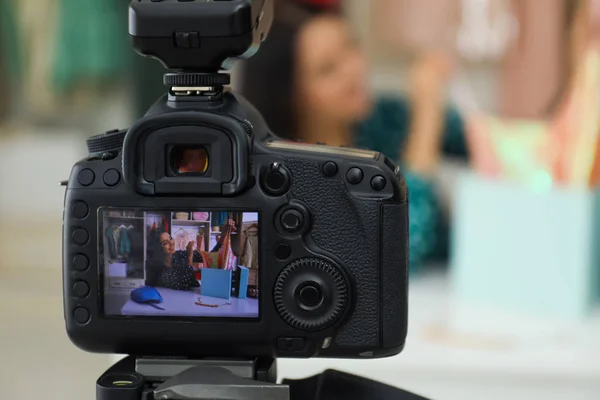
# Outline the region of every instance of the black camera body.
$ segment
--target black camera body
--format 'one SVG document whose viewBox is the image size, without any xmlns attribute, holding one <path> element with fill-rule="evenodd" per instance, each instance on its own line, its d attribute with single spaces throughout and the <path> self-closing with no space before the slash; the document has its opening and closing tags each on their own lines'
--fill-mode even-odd
<svg viewBox="0 0 600 400">
<path fill-rule="evenodd" d="M 379 152 L 282 141 L 270 131 L 259 114 L 245 99 L 223 86 L 224 77 L 212 72 L 229 58 L 242 57 L 256 44 L 256 34 L 263 40 L 272 20 L 271 2 L 246 0 L 189 2 L 139 0 L 132 3 L 130 26 L 147 29 L 159 14 L 169 28 L 162 35 L 189 38 L 194 19 L 209 15 L 213 19 L 225 18 L 229 32 L 214 33 L 220 38 L 244 38 L 205 59 L 191 57 L 197 65 L 183 65 L 191 56 L 182 57 L 159 37 L 160 45 L 148 45 L 153 40 L 135 39 L 139 53 L 159 58 L 172 69 L 164 78 L 170 90 L 128 131 L 112 131 L 88 140 L 90 155 L 74 166 L 66 188 L 63 228 L 64 307 L 67 332 L 73 343 L 86 351 L 150 356 L 221 357 L 297 357 L 376 358 L 398 354 L 403 348 L 407 331 L 408 233 L 407 189 L 399 168 Z M 199 32 L 200 50 L 205 36 L 210 42 L 210 32 Z M 176 30 L 183 25 L 184 35 Z"/>
</svg>

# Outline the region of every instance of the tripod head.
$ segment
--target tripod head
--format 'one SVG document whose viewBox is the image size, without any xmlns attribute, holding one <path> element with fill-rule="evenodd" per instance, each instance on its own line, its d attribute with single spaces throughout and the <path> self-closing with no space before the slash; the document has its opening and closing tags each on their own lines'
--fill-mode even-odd
<svg viewBox="0 0 600 400">
<path fill-rule="evenodd" d="M 254 55 L 268 35 L 273 19 L 273 0 L 135 0 L 130 3 L 129 16 L 129 32 L 133 40 L 133 46 L 138 54 L 159 60 L 169 72 L 164 75 L 164 84 L 172 88 L 191 89 L 209 87 L 218 89 L 229 83 L 229 74 L 220 72 L 231 68 L 235 60 L 248 58 Z"/>
</svg>

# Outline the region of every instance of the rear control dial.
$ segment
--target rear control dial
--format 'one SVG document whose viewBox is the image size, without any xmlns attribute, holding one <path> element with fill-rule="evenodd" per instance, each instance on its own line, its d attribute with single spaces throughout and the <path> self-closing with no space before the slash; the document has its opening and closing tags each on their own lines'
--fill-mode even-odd
<svg viewBox="0 0 600 400">
<path fill-rule="evenodd" d="M 294 328 L 307 331 L 317 331 L 329 328 L 339 322 L 348 306 L 350 301 L 350 284 L 339 267 L 325 260 L 313 258 L 299 259 L 285 267 L 278 277 L 273 292 L 275 306 L 282 319 Z"/>
</svg>

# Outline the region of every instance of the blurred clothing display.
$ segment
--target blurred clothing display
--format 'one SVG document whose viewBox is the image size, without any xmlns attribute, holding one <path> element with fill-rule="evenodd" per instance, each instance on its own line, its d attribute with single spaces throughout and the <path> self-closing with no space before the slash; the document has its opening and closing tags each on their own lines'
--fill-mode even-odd
<svg viewBox="0 0 600 400">
<path fill-rule="evenodd" d="M 10 109 L 12 119 L 34 125 L 74 125 L 82 129 L 89 129 L 89 134 L 131 124 L 134 117 L 138 117 L 165 91 L 162 85 L 162 75 L 148 69 L 156 65 L 162 69 L 159 62 L 137 56 L 131 48 L 127 26 L 128 2 L 119 0 L 43 0 L 6 0 L 0 2 L 0 68 L 7 87 L 0 87 L 0 93 L 7 104 L 0 107 Z M 139 61 L 134 68 L 134 59 Z M 147 90 L 153 86 L 155 90 Z"/>
<path fill-rule="evenodd" d="M 251 224 L 248 228 L 244 229 L 243 233 L 245 237 L 243 247 L 241 261 L 242 265 L 248 268 L 248 269 L 257 270 L 259 265 L 258 262 L 259 247 L 258 224 Z"/>
<path fill-rule="evenodd" d="M 461 15 L 460 24 L 457 35 L 457 48 L 462 58 L 467 61 L 479 63 L 484 62 L 497 62 L 504 56 L 508 47 L 518 35 L 519 25 L 513 11 L 511 0 L 461 0 Z"/>
<path fill-rule="evenodd" d="M 119 0 L 52 0 L 58 4 L 59 23 L 56 33 L 56 55 L 53 67 L 54 87 L 60 92 L 68 91 L 78 84 L 90 81 L 101 84 L 117 79 L 131 67 L 132 54 L 127 28 L 128 2 Z"/>
<path fill-rule="evenodd" d="M 488 177 L 515 182 L 537 190 L 549 190 L 556 186 L 582 189 L 597 188 L 600 184 L 600 98 L 600 34 L 594 27 L 600 23 L 600 16 L 586 9 L 595 3 L 581 2 L 583 8 L 577 11 L 573 28 L 577 30 L 578 41 L 572 44 L 578 50 L 572 54 L 576 57 L 573 70 L 558 103 L 550 116 L 539 115 L 535 118 L 516 118 L 504 115 L 488 115 L 484 113 L 468 116 L 469 122 L 468 137 L 472 154 L 473 167 L 480 173 Z M 530 95 L 536 91 L 532 85 L 536 82 L 542 86 L 549 84 L 547 80 L 535 80 L 531 78 L 527 91 Z M 531 71 L 532 76 L 544 76 L 541 70 L 549 71 L 540 65 L 537 71 Z M 565 51 L 561 56 L 556 55 L 556 60 L 565 59 Z"/>
<path fill-rule="evenodd" d="M 20 79 L 21 83 L 19 92 L 23 98 L 21 107 L 26 106 L 26 111 L 37 117 L 48 118 L 59 111 L 65 96 L 81 90 L 100 90 L 107 82 L 119 81 L 128 70 L 131 64 L 129 44 L 127 33 L 127 3 L 116 0 L 45 0 L 41 2 L 36 0 L 9 0 L 2 6 L 5 13 L 3 33 L 7 35 L 9 45 L 4 46 L 3 59 L 11 72 L 11 77 Z"/>
<path fill-rule="evenodd" d="M 18 30 L 13 37 L 18 39 L 20 52 L 9 56 L 20 57 L 19 63 L 22 70 L 21 75 L 22 85 L 19 90 L 27 100 L 26 105 L 30 111 L 39 114 L 52 114 L 58 106 L 52 81 L 52 63 L 55 59 L 55 32 L 57 27 L 58 7 L 58 0 L 49 0 L 41 2 L 34 0 L 9 1 L 8 7 L 13 7 L 14 15 L 18 24 Z"/>
<path fill-rule="evenodd" d="M 22 56 L 22 50 L 20 47 L 20 33 L 18 28 L 17 13 L 15 5 L 13 4 L 15 0 L 0 1 L 0 52 L 0 61 L 6 76 L 15 77 L 19 76 Z"/>
<path fill-rule="evenodd" d="M 16 37 L 16 31 L 15 27 L 16 21 L 14 9 L 7 1 L 0 1 L 0 123 L 12 111 L 13 105 L 10 97 L 14 88 L 12 83 L 20 70 L 18 62 L 20 57 L 15 56 L 19 54 Z"/>
</svg>

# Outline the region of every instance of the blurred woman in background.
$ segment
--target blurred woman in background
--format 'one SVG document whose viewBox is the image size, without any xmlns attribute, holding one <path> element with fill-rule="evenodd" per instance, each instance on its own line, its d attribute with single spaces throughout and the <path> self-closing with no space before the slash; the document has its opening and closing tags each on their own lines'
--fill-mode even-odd
<svg viewBox="0 0 600 400">
<path fill-rule="evenodd" d="M 339 11 L 339 0 L 278 0 L 276 4 L 276 17 L 270 34 L 257 55 L 247 60 L 241 75 L 241 92 L 262 114 L 270 128 L 275 134 L 284 139 L 298 139 L 311 143 L 324 142 L 335 147 L 344 145 L 365 148 L 381 152 L 402 164 L 410 195 L 410 252 L 411 270 L 446 252 L 446 231 L 433 181 L 443 152 L 466 157 L 462 120 L 457 113 L 444 105 L 444 89 L 450 70 L 450 60 L 442 54 L 428 54 L 419 59 L 411 77 L 409 98 L 397 97 L 374 98 L 369 91 L 366 58 L 353 36 L 348 22 Z"/>
</svg>

